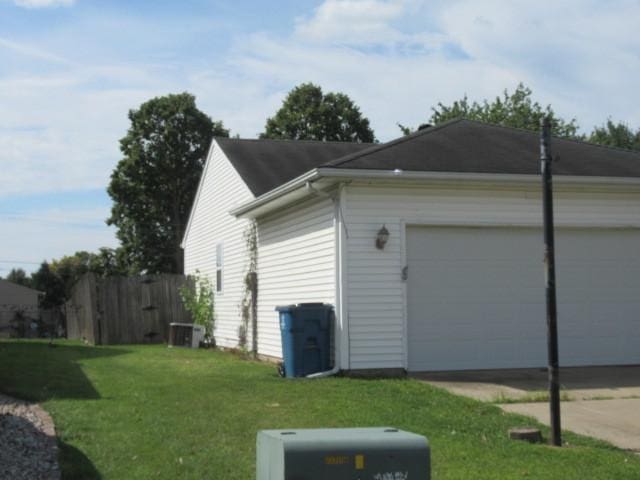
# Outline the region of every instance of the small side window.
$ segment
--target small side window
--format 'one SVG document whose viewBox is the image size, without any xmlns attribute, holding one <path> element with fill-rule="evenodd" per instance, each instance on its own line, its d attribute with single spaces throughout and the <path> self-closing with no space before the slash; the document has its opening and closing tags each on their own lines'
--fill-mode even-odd
<svg viewBox="0 0 640 480">
<path fill-rule="evenodd" d="M 217 244 L 216 247 L 216 292 L 221 293 L 223 290 L 223 244 Z"/>
</svg>

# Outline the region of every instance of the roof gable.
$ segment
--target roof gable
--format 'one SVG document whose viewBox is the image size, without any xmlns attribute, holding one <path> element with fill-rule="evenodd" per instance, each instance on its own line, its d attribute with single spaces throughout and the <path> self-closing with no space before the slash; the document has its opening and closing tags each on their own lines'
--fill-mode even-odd
<svg viewBox="0 0 640 480">
<path fill-rule="evenodd" d="M 37 301 L 37 297 L 43 292 L 21 285 L 0 278 L 0 304 L 6 303 L 11 304 L 18 300 L 31 297 Z"/>
<path fill-rule="evenodd" d="M 215 179 L 216 183 L 227 184 L 234 192 L 234 201 L 245 201 L 247 196 L 251 197 L 252 193 L 247 186 L 244 178 L 237 173 L 226 155 L 225 151 L 220 146 L 220 138 L 214 138 L 209 148 L 204 166 L 200 178 L 197 190 L 194 198 L 181 242 L 181 247 L 184 248 L 194 223 L 194 219 L 201 204 L 203 195 L 206 197 L 212 192 L 205 192 L 212 188 L 211 181 Z M 237 183 L 229 185 L 229 179 L 235 180 L 237 177 Z"/>
</svg>

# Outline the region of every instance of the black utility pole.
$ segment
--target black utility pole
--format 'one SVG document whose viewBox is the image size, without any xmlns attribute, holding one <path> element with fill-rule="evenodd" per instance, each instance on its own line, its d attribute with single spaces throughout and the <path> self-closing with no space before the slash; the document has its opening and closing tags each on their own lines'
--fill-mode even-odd
<svg viewBox="0 0 640 480">
<path fill-rule="evenodd" d="M 550 150 L 551 132 L 551 125 L 549 117 L 545 117 L 542 122 L 542 127 L 540 147 L 541 151 L 541 170 L 543 186 L 544 241 L 545 245 L 544 261 L 545 265 L 546 300 L 548 367 L 551 431 L 551 443 L 556 446 L 561 446 L 560 406 L 557 319 L 555 268 L 554 235 L 553 202 L 552 175 L 552 158 Z"/>
</svg>

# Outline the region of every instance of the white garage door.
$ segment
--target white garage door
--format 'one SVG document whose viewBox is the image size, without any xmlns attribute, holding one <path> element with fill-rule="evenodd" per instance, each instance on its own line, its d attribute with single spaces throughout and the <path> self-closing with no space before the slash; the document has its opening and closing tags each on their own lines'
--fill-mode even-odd
<svg viewBox="0 0 640 480">
<path fill-rule="evenodd" d="M 407 290 L 408 312 L 408 367 L 410 371 L 534 367 L 546 365 L 546 329 L 542 233 L 540 229 L 514 228 L 467 228 L 407 227 L 407 255 L 409 270 Z M 636 230 L 560 229 L 556 232 L 557 283 L 560 361 L 561 366 L 619 364 L 640 364 L 640 232 Z"/>
</svg>

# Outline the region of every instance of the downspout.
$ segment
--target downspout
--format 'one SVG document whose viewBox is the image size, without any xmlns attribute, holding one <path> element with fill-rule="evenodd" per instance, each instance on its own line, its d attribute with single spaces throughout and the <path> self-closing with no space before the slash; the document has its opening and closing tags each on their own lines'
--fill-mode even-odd
<svg viewBox="0 0 640 480">
<path fill-rule="evenodd" d="M 330 370 L 327 371 L 314 373 L 306 376 L 306 378 L 313 379 L 326 377 L 336 375 L 340 370 L 340 338 L 339 338 L 335 312 L 334 313 L 333 319 L 334 323 L 333 333 L 334 353 L 334 367 Z M 314 188 L 310 181 L 306 181 L 305 186 L 306 190 L 316 196 L 331 199 L 335 206 L 339 200 L 335 196 L 323 191 Z M 337 229 L 340 223 L 336 221 L 336 227 Z M 336 249 L 337 251 L 337 244 Z"/>
<path fill-rule="evenodd" d="M 334 347 L 335 351 L 334 356 L 334 367 L 330 370 L 322 372 L 319 372 L 307 375 L 306 378 L 313 379 L 317 378 L 321 378 L 336 375 L 340 370 L 340 355 L 340 344 L 338 340 L 338 331 L 337 326 L 335 320 L 335 313 L 334 315 Z"/>
</svg>

